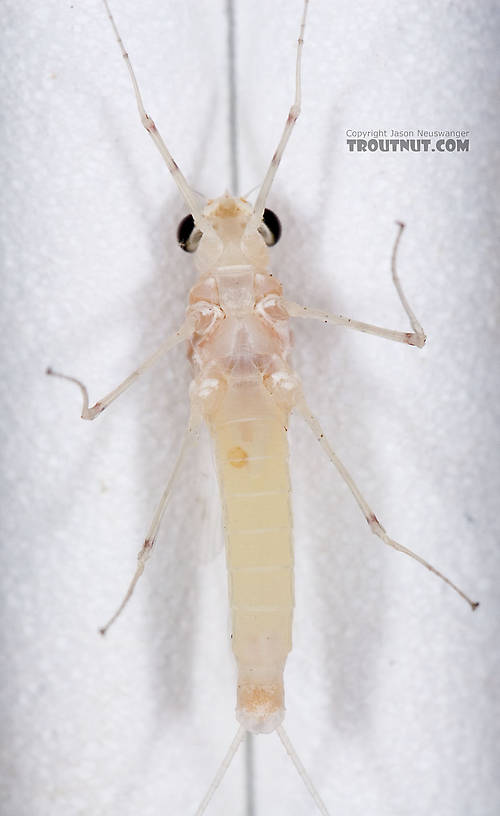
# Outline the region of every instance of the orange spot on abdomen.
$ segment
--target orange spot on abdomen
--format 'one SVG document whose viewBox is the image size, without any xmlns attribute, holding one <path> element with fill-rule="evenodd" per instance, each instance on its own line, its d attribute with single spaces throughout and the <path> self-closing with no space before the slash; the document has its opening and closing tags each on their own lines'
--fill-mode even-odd
<svg viewBox="0 0 500 816">
<path fill-rule="evenodd" d="M 256 685 L 251 684 L 238 686 L 238 703 L 241 708 L 249 713 L 258 713 L 268 715 L 283 707 L 283 691 L 281 686 L 277 684 L 269 683 L 268 684 Z"/>
<path fill-rule="evenodd" d="M 248 454 L 243 448 L 239 446 L 235 446 L 228 451 L 228 461 L 233 467 L 240 468 L 244 467 L 247 463 L 248 459 Z"/>
</svg>

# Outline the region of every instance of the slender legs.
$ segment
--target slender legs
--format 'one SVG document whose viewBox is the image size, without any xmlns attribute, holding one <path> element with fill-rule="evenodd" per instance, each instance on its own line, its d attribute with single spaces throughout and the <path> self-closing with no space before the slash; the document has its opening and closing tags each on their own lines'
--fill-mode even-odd
<svg viewBox="0 0 500 816">
<path fill-rule="evenodd" d="M 158 130 L 153 120 L 146 112 L 141 93 L 131 62 L 112 14 L 107 0 L 103 0 L 104 6 L 115 35 L 116 39 L 130 76 L 141 122 L 153 141 L 168 167 L 171 174 L 186 202 L 198 227 L 204 221 L 201 208 L 195 195 L 169 151 Z"/>
<path fill-rule="evenodd" d="M 170 499 L 172 489 L 188 448 L 198 439 L 201 418 L 192 416 L 182 439 L 180 450 L 166 487 L 163 493 L 155 513 L 143 545 L 137 556 L 138 561 L 136 570 L 125 595 L 117 610 L 103 627 L 99 631 L 104 636 L 107 631 L 120 615 L 133 594 L 135 587 L 144 570 L 146 564 L 152 552 L 160 525 Z"/>
<path fill-rule="evenodd" d="M 473 611 L 479 604 L 473 601 L 458 587 L 442 573 L 419 555 L 390 538 L 380 523 L 346 468 L 334 451 L 324 434 L 319 422 L 311 412 L 302 395 L 296 403 L 296 408 L 302 415 L 314 434 L 330 461 L 336 468 L 348 486 L 363 514 L 372 532 L 381 539 L 384 543 L 398 551 L 408 555 L 440 578 L 457 592 L 470 606 Z"/>
<path fill-rule="evenodd" d="M 116 399 L 123 393 L 144 373 L 158 362 L 161 357 L 177 344 L 189 338 L 193 331 L 193 324 L 192 319 L 186 319 L 180 328 L 166 339 L 153 355 L 148 358 L 113 390 L 90 407 L 87 388 L 81 381 L 74 377 L 56 372 L 50 367 L 46 369 L 46 374 L 64 379 L 74 383 L 80 388 L 83 400 L 81 418 L 88 420 L 93 420 Z"/>
<path fill-rule="evenodd" d="M 422 328 L 409 305 L 402 288 L 396 266 L 397 251 L 402 234 L 405 225 L 401 222 L 396 222 L 399 228 L 394 244 L 391 259 L 391 269 L 393 282 L 398 294 L 401 303 L 408 317 L 413 330 L 412 332 L 405 332 L 393 330 L 362 322 L 340 315 L 329 314 L 321 310 L 315 309 L 292 302 L 283 300 L 281 302 L 289 316 L 322 320 L 326 324 L 338 325 L 375 335 L 387 339 L 408 344 L 422 348 L 427 340 Z"/>
<path fill-rule="evenodd" d="M 254 217 L 247 228 L 250 232 L 259 225 L 263 214 L 267 197 L 270 190 L 279 165 L 292 131 L 301 111 L 301 63 L 304 40 L 304 34 L 309 0 L 304 0 L 303 12 L 297 44 L 295 94 L 293 103 L 290 109 L 280 141 L 276 149 L 257 197 L 254 209 Z"/>
</svg>

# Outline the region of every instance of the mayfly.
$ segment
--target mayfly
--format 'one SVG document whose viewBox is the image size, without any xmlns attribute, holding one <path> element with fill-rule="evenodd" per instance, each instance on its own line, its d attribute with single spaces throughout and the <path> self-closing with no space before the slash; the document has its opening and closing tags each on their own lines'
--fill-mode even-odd
<svg viewBox="0 0 500 816">
<path fill-rule="evenodd" d="M 160 347 L 116 388 L 90 407 L 86 386 L 76 378 L 48 369 L 48 373 L 76 383 L 83 396 L 82 418 L 93 420 L 173 347 L 186 342 L 193 373 L 190 395 L 190 416 L 173 471 L 159 503 L 138 558 L 136 571 L 120 606 L 100 632 L 104 635 L 126 606 L 151 555 L 172 488 L 188 448 L 197 440 L 203 421 L 208 425 L 215 451 L 223 512 L 231 612 L 232 646 L 238 669 L 236 717 L 240 727 L 196 814 L 203 814 L 247 732 L 256 734 L 276 732 L 321 813 L 328 812 L 283 728 L 285 710 L 283 672 L 292 643 L 292 617 L 294 601 L 292 532 L 287 432 L 291 411 L 301 414 L 329 459 L 349 487 L 372 532 L 391 547 L 412 557 L 452 587 L 474 610 L 477 605 L 462 590 L 420 556 L 390 538 L 330 444 L 307 403 L 299 380 L 290 363 L 292 317 L 318 320 L 422 348 L 426 337 L 402 290 L 396 267 L 396 256 L 404 225 L 399 223 L 391 261 L 393 283 L 413 331 L 391 330 L 292 302 L 283 296 L 282 285 L 269 271 L 268 250 L 280 239 L 280 221 L 265 205 L 279 165 L 301 109 L 301 63 L 309 0 L 304 0 L 297 45 L 294 98 L 279 142 L 253 204 L 233 190 L 207 202 L 191 188 L 145 109 L 136 76 L 107 1 L 102 0 L 129 73 L 142 122 L 164 160 L 189 210 L 178 229 L 178 242 L 185 251 L 195 254 L 199 279 L 190 292 L 185 321 Z"/>
</svg>

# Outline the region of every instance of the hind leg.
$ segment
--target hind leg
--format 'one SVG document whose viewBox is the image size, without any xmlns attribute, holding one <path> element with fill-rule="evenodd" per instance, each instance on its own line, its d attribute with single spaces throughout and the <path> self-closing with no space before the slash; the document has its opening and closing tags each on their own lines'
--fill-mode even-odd
<svg viewBox="0 0 500 816">
<path fill-rule="evenodd" d="M 323 432 L 319 422 L 310 410 L 303 396 L 297 400 L 296 407 L 311 429 L 331 462 L 336 468 L 349 488 L 364 516 L 372 532 L 390 547 L 411 557 L 437 576 L 458 593 L 470 606 L 473 611 L 480 604 L 471 600 L 464 592 L 442 573 L 419 555 L 392 539 L 388 535 L 359 489 L 345 466 L 334 451 Z"/>
</svg>

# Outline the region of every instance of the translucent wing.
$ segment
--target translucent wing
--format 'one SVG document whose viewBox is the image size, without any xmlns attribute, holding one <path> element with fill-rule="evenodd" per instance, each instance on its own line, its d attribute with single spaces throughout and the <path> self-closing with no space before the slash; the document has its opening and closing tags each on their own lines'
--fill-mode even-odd
<svg viewBox="0 0 500 816">
<path fill-rule="evenodd" d="M 223 533 L 221 502 L 216 472 L 213 449 L 208 429 L 204 426 L 195 455 L 197 473 L 193 487 L 193 511 L 196 515 L 195 526 L 197 539 L 195 543 L 196 556 L 202 564 L 208 563 L 218 556 L 222 549 L 224 540 Z"/>
</svg>

